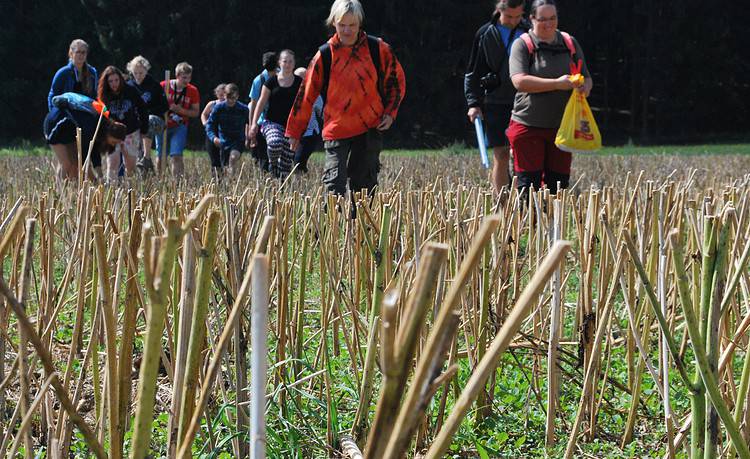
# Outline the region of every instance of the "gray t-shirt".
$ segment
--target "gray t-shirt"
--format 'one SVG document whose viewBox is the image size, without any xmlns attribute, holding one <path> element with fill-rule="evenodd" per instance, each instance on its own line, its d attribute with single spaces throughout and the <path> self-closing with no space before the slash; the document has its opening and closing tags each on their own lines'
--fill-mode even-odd
<svg viewBox="0 0 750 459">
<path fill-rule="evenodd" d="M 529 33 L 535 45 L 533 62 L 525 42 L 519 39 L 513 43 L 509 62 L 509 71 L 511 76 L 518 74 L 526 74 L 544 78 L 557 78 L 570 72 L 571 56 L 562 36 L 558 30 L 554 43 L 549 44 L 540 42 L 532 32 Z M 526 126 L 542 128 L 559 128 L 567 101 L 570 97 L 571 91 L 553 91 L 538 93 L 526 93 L 520 91 L 516 93 L 511 119 Z M 581 72 L 587 80 L 590 76 L 583 52 L 575 38 L 572 39 L 576 49 L 576 58 L 583 61 Z"/>
</svg>

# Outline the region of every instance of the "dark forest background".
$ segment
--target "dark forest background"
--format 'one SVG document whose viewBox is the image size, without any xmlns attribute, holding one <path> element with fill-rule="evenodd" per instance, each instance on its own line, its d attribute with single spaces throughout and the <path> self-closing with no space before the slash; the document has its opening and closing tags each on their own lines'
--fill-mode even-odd
<svg viewBox="0 0 750 459">
<path fill-rule="evenodd" d="M 331 0 L 191 0 L 171 1 L 137 0 L 1 0 L 0 11 L 0 144 L 15 143 L 22 139 L 42 143 L 41 123 L 46 113 L 46 97 L 54 71 L 66 63 L 69 41 L 81 37 L 90 44 L 89 62 L 99 70 L 112 63 L 124 70 L 126 61 L 141 53 L 154 65 L 151 72 L 158 80 L 180 60 L 194 65 L 193 82 L 199 87 L 204 104 L 218 82 L 238 82 L 245 100 L 251 79 L 258 73 L 263 51 L 290 48 L 297 53 L 298 65 L 304 65 L 329 34 L 323 25 Z M 731 2 L 624 0 L 559 0 L 559 27 L 575 36 L 582 45 L 596 85 L 590 99 L 606 144 L 699 143 L 750 139 L 750 55 L 746 39 L 750 1 Z M 366 14 L 364 30 L 387 40 L 394 48 L 407 74 L 407 95 L 387 143 L 394 147 L 441 147 L 457 141 L 471 141 L 473 133 L 467 118 L 461 83 L 474 31 L 488 19 L 495 3 L 491 0 L 363 0 Z M 199 145 L 202 134 L 196 123 L 191 129 L 191 143 Z"/>
</svg>

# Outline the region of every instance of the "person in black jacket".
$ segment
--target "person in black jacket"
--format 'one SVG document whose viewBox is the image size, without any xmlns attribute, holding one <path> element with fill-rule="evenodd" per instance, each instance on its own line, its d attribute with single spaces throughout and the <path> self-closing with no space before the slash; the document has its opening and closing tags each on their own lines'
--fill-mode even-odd
<svg viewBox="0 0 750 459">
<path fill-rule="evenodd" d="M 467 114 L 472 124 L 477 117 L 483 118 L 487 142 L 487 146 L 493 149 L 494 162 L 491 177 L 491 183 L 496 191 L 509 184 L 508 166 L 509 160 L 509 149 L 505 131 L 510 119 L 516 90 L 510 79 L 508 62 L 512 43 L 530 27 L 523 19 L 525 0 L 499 0 L 496 5 L 491 21 L 479 28 L 475 35 L 464 80 L 464 93 L 469 108 Z"/>
<path fill-rule="evenodd" d="M 151 65 L 145 57 L 139 55 L 130 60 L 126 67 L 130 77 L 126 83 L 137 90 L 146 104 L 149 115 L 149 129 L 147 134 L 142 136 L 143 150 L 143 157 L 137 162 L 141 168 L 153 170 L 153 162 L 151 156 L 151 150 L 153 143 L 154 136 L 163 132 L 165 122 L 164 119 L 165 114 L 168 110 L 168 106 L 163 88 L 149 73 Z"/>
<path fill-rule="evenodd" d="M 101 75 L 98 87 L 99 100 L 109 109 L 111 119 L 123 123 L 127 129 L 127 135 L 123 143 L 118 145 L 116 149 L 108 156 L 105 178 L 107 182 L 113 182 L 117 179 L 122 158 L 127 175 L 131 175 L 134 171 L 142 149 L 142 143 L 141 136 L 147 134 L 149 127 L 149 119 L 147 107 L 138 91 L 125 83 L 124 75 L 119 69 L 113 66 L 108 66 Z"/>
</svg>

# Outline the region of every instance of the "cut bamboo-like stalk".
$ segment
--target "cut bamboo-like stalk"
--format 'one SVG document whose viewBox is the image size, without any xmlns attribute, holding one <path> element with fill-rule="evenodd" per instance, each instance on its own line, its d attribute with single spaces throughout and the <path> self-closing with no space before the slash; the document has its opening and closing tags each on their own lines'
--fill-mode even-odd
<svg viewBox="0 0 750 459">
<path fill-rule="evenodd" d="M 476 367 L 444 425 L 438 433 L 426 455 L 426 459 L 437 459 L 442 457 L 449 448 L 452 438 L 469 409 L 478 392 L 483 386 L 490 374 L 497 366 L 500 358 L 505 351 L 525 320 L 533 303 L 537 301 L 539 295 L 565 255 L 572 245 L 568 242 L 560 240 L 554 245 L 524 290 L 488 349 L 485 356 Z"/>
<path fill-rule="evenodd" d="M 364 459 L 363 455 L 356 443 L 352 437 L 348 435 L 343 435 L 340 439 L 342 454 L 345 459 Z"/>
<path fill-rule="evenodd" d="M 393 419 L 397 413 L 398 406 L 404 391 L 421 330 L 432 300 L 441 268 L 448 253 L 448 248 L 445 244 L 429 243 L 424 249 L 414 289 L 410 296 L 402 324 L 397 336 L 392 336 L 393 342 L 388 346 L 384 344 L 384 348 L 393 348 L 391 352 L 384 352 L 384 360 L 384 379 L 374 421 L 367 442 L 367 457 L 371 459 L 383 457 L 388 439 L 394 426 Z"/>
<path fill-rule="evenodd" d="M 25 308 L 29 297 L 32 272 L 32 263 L 33 249 L 36 225 L 36 219 L 28 219 L 26 222 L 26 233 L 24 242 L 23 257 L 21 268 L 21 277 L 19 281 L 20 287 L 18 295 Z M 20 390 L 19 399 L 20 409 L 19 414 L 24 419 L 29 413 L 29 401 L 28 399 L 30 390 L 28 377 L 29 369 L 28 365 L 27 342 L 28 341 L 27 332 L 19 321 L 18 326 L 19 344 L 18 348 L 19 352 L 19 382 Z M 28 459 L 33 458 L 33 443 L 29 432 L 20 432 L 24 445 L 24 457 Z"/>
<path fill-rule="evenodd" d="M 133 351 L 136 328 L 136 319 L 140 294 L 137 282 L 138 269 L 135 262 L 142 235 L 142 212 L 140 208 L 136 208 L 131 222 L 126 256 L 128 263 L 125 299 L 122 320 L 122 335 L 120 345 L 118 375 L 120 392 L 119 396 L 120 434 L 120 441 L 123 441 L 125 433 L 128 429 L 128 423 L 130 419 L 129 411 L 131 398 Z"/>
<path fill-rule="evenodd" d="M 712 371 L 705 350 L 705 345 L 700 334 L 699 324 L 693 309 L 692 300 L 688 284 L 688 280 L 684 265 L 684 255 L 677 230 L 673 230 L 669 235 L 669 239 L 672 249 L 673 267 L 677 276 L 677 283 L 680 300 L 696 358 L 698 370 L 702 378 L 708 395 L 719 416 L 724 424 L 731 441 L 739 456 L 743 459 L 750 459 L 750 450 L 724 401 L 717 381 Z"/>
<path fill-rule="evenodd" d="M 661 192 L 658 201 L 654 205 L 654 209 L 658 207 L 657 226 L 658 242 L 657 283 L 657 291 L 663 314 L 668 316 L 667 303 L 667 246 L 664 228 L 667 215 L 666 203 L 667 199 L 666 192 Z M 667 455 L 668 459 L 674 459 L 675 453 L 673 446 L 674 431 L 670 391 L 670 368 L 669 353 L 662 333 L 660 337 L 659 358 L 661 369 L 661 381 L 657 380 L 657 386 L 660 386 L 664 410 L 664 418 L 667 436 Z"/>
<path fill-rule="evenodd" d="M 250 458 L 255 459 L 265 459 L 266 453 L 265 390 L 267 375 L 267 351 L 269 292 L 269 260 L 268 256 L 260 254 L 255 256 L 252 261 L 253 266 L 252 289 L 252 318 L 251 345 L 252 349 L 251 360 L 251 407 Z"/>
<path fill-rule="evenodd" d="M 118 411 L 119 405 L 119 380 L 117 374 L 118 364 L 116 340 L 117 331 L 116 320 L 116 304 L 113 300 L 113 296 L 110 286 L 110 275 L 104 239 L 103 225 L 94 225 L 92 229 L 94 234 L 94 243 L 97 260 L 101 306 L 104 320 L 105 334 L 105 343 L 107 355 L 106 367 L 107 381 L 107 405 L 109 409 L 107 417 L 108 423 L 111 457 L 115 459 L 122 457 L 122 445 L 119 441 L 120 417 Z M 122 265 L 126 240 L 121 238 L 118 270 Z"/>
<path fill-rule="evenodd" d="M 498 215 L 486 216 L 481 227 L 461 265 L 458 273 L 451 284 L 424 347 L 425 351 L 417 365 L 411 385 L 397 416 L 393 431 L 385 451 L 385 457 L 401 457 L 407 449 L 422 414 L 434 392 L 433 382 L 439 377 L 439 371 L 445 360 L 445 355 L 453 342 L 459 323 L 459 313 L 457 309 L 468 280 L 472 274 L 483 252 L 484 248 L 501 222 Z"/>
<path fill-rule="evenodd" d="M 203 412 L 208 402 L 208 397 L 215 379 L 218 373 L 223 354 L 230 341 L 237 318 L 246 302 L 252 273 L 252 264 L 245 274 L 242 284 L 233 305 L 226 324 L 215 348 L 215 352 L 209 364 L 208 370 L 204 378 L 200 396 L 195 408 L 192 418 L 182 441 L 177 450 L 177 458 L 186 459 L 191 458 L 191 446 L 197 432 Z M 268 243 L 275 221 L 274 217 L 265 217 L 264 222 L 255 244 L 254 253 L 266 253 Z"/>
<path fill-rule="evenodd" d="M 489 244 L 485 247 L 482 262 L 482 268 L 480 273 L 479 308 L 478 320 L 476 332 L 476 359 L 481 360 L 485 354 L 489 339 L 490 327 L 490 273 L 493 271 L 491 267 L 492 255 L 490 246 L 495 244 Z M 475 420 L 479 425 L 485 418 L 491 414 L 491 399 L 486 388 L 479 392 L 476 402 Z M 489 214 L 491 209 L 491 193 L 484 194 L 483 210 L 479 210 L 479 196 L 477 200 L 477 207 L 475 215 L 482 214 Z"/>
<path fill-rule="evenodd" d="M 216 211 L 209 212 L 203 236 L 202 247 L 197 254 L 198 260 L 198 272 L 196 278 L 196 288 L 193 307 L 187 310 L 192 310 L 189 336 L 185 337 L 188 341 L 183 381 L 183 387 L 181 405 L 179 416 L 177 443 L 181 441 L 188 423 L 192 417 L 193 413 L 200 360 L 204 344 L 206 331 L 205 323 L 208 310 L 208 302 L 211 276 L 216 248 L 220 212 Z"/>
<path fill-rule="evenodd" d="M 93 432 L 82 417 L 78 414 L 61 382 L 58 377 L 50 354 L 42 342 L 25 313 L 24 307 L 14 296 L 0 275 L 0 295 L 4 296 L 7 302 L 11 307 L 16 315 L 20 326 L 23 327 L 28 339 L 34 347 L 48 377 L 54 375 L 52 382 L 54 388 L 61 405 L 66 411 L 71 420 L 79 429 L 83 435 L 86 442 L 96 456 L 101 459 L 105 459 L 107 456 Z"/>
<path fill-rule="evenodd" d="M 17 236 L 18 232 L 22 230 L 26 215 L 30 210 L 27 206 L 22 206 L 15 213 L 11 213 L 12 217 L 9 223 L 7 220 L 2 224 L 5 230 L 0 241 L 0 259 L 4 257 L 7 251 Z"/>
<path fill-rule="evenodd" d="M 601 351 L 600 343 L 606 330 L 609 325 L 611 312 L 614 305 L 614 296 L 617 291 L 617 283 L 613 282 L 603 305 L 600 305 L 600 317 L 598 317 L 598 325 L 592 345 L 591 361 L 588 365 L 584 376 L 583 387 L 576 417 L 570 432 L 569 437 L 564 456 L 567 459 L 571 458 L 573 454 L 584 413 L 585 405 L 591 393 L 595 392 L 593 386 L 595 377 L 598 377 L 598 362 Z M 624 257 L 624 251 L 622 248 L 618 254 L 614 274 L 614 278 L 619 277 Z"/>
<path fill-rule="evenodd" d="M 369 326 L 368 343 L 359 396 L 359 402 L 351 432 L 352 436 L 356 439 L 360 437 L 364 431 L 368 418 L 373 388 L 374 371 L 377 354 L 377 344 L 379 325 L 380 305 L 385 287 L 387 248 L 390 235 L 390 228 L 392 211 L 390 205 L 384 205 L 382 213 L 379 239 L 377 250 L 373 255 L 376 266 L 372 302 L 369 318 Z"/>
<path fill-rule="evenodd" d="M 185 373 L 185 368 L 187 364 L 187 354 L 190 341 L 190 329 L 193 318 L 195 295 L 195 264 L 196 260 L 195 249 L 195 242 L 192 231 L 187 231 L 183 243 L 182 270 L 182 277 L 179 308 L 179 319 L 175 319 L 178 324 L 177 329 L 177 340 L 176 355 L 174 359 L 175 365 L 171 406 L 172 411 L 170 417 L 168 427 L 169 439 L 169 455 L 173 458 L 177 444 L 178 428 L 184 391 Z"/>
<path fill-rule="evenodd" d="M 136 409 L 132 447 L 130 455 L 131 459 L 142 459 L 146 457 L 150 444 L 159 362 L 162 349 L 162 337 L 164 328 L 169 290 L 169 283 L 176 256 L 177 246 L 181 233 L 177 220 L 171 218 L 167 223 L 167 230 L 166 239 L 160 250 L 155 278 L 146 278 L 147 289 L 150 302 L 147 317 L 147 326 L 144 341 L 143 357 L 139 373 L 138 392 L 138 403 Z M 143 238 L 149 238 L 147 233 Z"/>
<path fill-rule="evenodd" d="M 552 276 L 552 295 L 550 327 L 547 355 L 547 386 L 548 386 L 545 445 L 549 447 L 553 447 L 555 440 L 555 423 L 559 386 L 558 382 L 559 372 L 557 365 L 558 346 L 560 337 L 562 315 L 561 286 L 561 271 L 559 267 Z M 561 207 L 562 201 L 556 199 L 553 203 L 553 219 L 551 243 L 561 239 L 562 235 L 560 230 L 562 225 Z"/>
<path fill-rule="evenodd" d="M 38 408 L 52 383 L 52 380 L 58 376 L 55 374 L 50 374 L 40 388 L 36 398 L 30 406 L 27 414 L 23 419 L 15 439 L 7 456 L 9 458 L 14 458 L 20 445 L 21 438 L 27 438 L 27 432 L 30 426 L 37 408 Z"/>
</svg>

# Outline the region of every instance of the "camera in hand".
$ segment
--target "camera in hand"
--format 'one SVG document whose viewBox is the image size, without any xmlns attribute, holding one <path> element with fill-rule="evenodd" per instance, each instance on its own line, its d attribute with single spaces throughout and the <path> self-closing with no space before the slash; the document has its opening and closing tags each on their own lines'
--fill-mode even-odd
<svg viewBox="0 0 750 459">
<path fill-rule="evenodd" d="M 495 89 L 500 86 L 501 80 L 500 82 L 500 77 L 496 72 L 491 72 L 480 78 L 480 87 L 486 91 L 489 92 Z"/>
</svg>

